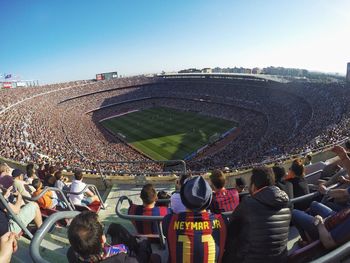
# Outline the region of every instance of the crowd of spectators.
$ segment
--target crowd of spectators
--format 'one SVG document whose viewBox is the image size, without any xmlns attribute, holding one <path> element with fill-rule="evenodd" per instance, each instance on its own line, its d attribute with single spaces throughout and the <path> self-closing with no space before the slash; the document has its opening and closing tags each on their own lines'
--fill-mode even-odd
<svg viewBox="0 0 350 263">
<path fill-rule="evenodd" d="M 145 184 L 140 192 L 141 206 L 131 203 L 127 214 L 139 216 L 163 216 L 161 226 L 167 242 L 168 262 L 287 262 L 287 245 L 290 226 L 296 226 L 301 238 L 297 243 L 300 248 L 317 240 L 322 246 L 318 247 L 318 252 L 323 253 L 350 240 L 349 230 L 350 216 L 349 202 L 350 198 L 349 183 L 350 164 L 349 153 L 340 146 L 335 146 L 332 150 L 340 158 L 337 162 L 347 173 L 344 178 L 334 175 L 340 183 L 345 184 L 345 188 L 327 189 L 322 182 L 318 185 L 320 194 L 331 198 L 325 202 L 313 202 L 300 207 L 290 205 L 289 199 L 306 195 L 309 191 L 305 178 L 304 163 L 310 161 L 297 159 L 293 161 L 288 173 L 278 165 L 272 169 L 266 166 L 253 167 L 247 193 L 237 194 L 242 191 L 237 188 L 225 189 L 226 177 L 221 170 L 210 171 L 209 182 L 202 176 L 183 174 L 176 183 L 176 191 L 169 196 L 163 191 L 157 192 L 152 184 Z M 143 245 L 119 224 L 112 223 L 106 233 L 111 235 L 112 241 L 109 245 L 104 232 L 104 225 L 99 222 L 98 215 L 91 211 L 86 211 L 75 217 L 68 228 L 68 238 L 71 245 L 67 254 L 69 262 L 99 262 L 113 258 L 119 262 L 160 262 L 160 256 L 152 253 L 147 238 Z M 37 170 L 32 163 L 27 165 L 26 173 L 16 169 L 12 170 L 7 164 L 0 163 L 0 181 L 2 193 L 8 205 L 26 225 L 33 220 L 37 228 L 42 224 L 40 209 L 50 209 L 60 204 L 49 190 L 38 202 L 23 203 L 22 195 L 18 190 L 30 185 L 35 189 L 27 191 L 33 196 L 40 194 L 43 185 L 56 184 L 58 180 L 67 181 L 62 178 L 62 168 L 57 166 L 41 165 Z M 0 201 L 0 243 L 0 259 L 6 259 L 17 250 L 16 240 L 21 231 L 15 220 L 9 218 L 7 208 Z M 96 196 L 88 190 L 83 194 L 71 194 L 85 188 L 82 170 L 76 170 L 70 189 L 69 199 L 75 204 L 91 204 Z M 160 228 L 157 221 L 143 221 L 139 217 L 133 221 L 137 233 L 146 236 L 157 235 Z M 12 246 L 9 255 L 5 255 L 3 248 Z M 17 179 L 20 183 L 15 192 L 11 191 Z M 329 206 L 328 202 L 335 203 L 341 200 L 343 205 Z M 164 196 L 170 203 L 159 202 Z"/>
<path fill-rule="evenodd" d="M 85 81 L 50 85 L 32 88 L 1 91 L 1 105 L 4 110 L 0 115 L 0 132 L 2 136 L 0 156 L 22 162 L 47 160 L 61 164 L 68 169 L 77 166 L 95 172 L 98 161 L 145 161 L 149 159 L 103 129 L 99 121 L 104 118 L 138 109 L 162 106 L 191 111 L 235 121 L 239 124 L 240 131 L 237 137 L 209 156 L 204 155 L 188 163 L 191 170 L 198 170 L 226 166 L 239 167 L 313 150 L 335 142 L 347 137 L 349 124 L 348 116 L 350 111 L 346 89 L 338 84 L 329 84 L 295 83 L 283 84 L 237 80 L 216 80 L 166 79 L 148 78 L 140 76 L 99 82 Z M 135 170 L 161 171 L 163 167 L 159 164 L 114 164 L 104 168 L 113 171 L 131 173 Z"/>
</svg>

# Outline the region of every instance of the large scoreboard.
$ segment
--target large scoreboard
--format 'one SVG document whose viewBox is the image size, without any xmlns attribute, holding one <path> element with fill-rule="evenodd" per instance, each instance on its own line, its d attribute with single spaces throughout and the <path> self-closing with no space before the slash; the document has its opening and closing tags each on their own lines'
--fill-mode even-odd
<svg viewBox="0 0 350 263">
<path fill-rule="evenodd" d="M 97 81 L 102 80 L 108 80 L 116 78 L 118 78 L 118 73 L 116 72 L 108 72 L 106 73 L 102 73 L 96 74 L 96 79 Z"/>
</svg>

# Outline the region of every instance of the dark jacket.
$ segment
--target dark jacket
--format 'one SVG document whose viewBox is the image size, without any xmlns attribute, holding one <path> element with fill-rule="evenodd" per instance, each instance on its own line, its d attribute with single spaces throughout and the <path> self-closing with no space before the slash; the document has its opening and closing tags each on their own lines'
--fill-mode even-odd
<svg viewBox="0 0 350 263">
<path fill-rule="evenodd" d="M 291 199 L 305 195 L 310 193 L 308 184 L 304 177 L 296 177 L 285 181 L 285 190 L 289 197 Z M 310 205 L 310 200 L 306 200 L 306 201 L 299 202 L 294 205 L 294 208 L 301 210 L 303 210 L 307 209 Z"/>
<path fill-rule="evenodd" d="M 289 199 L 286 193 L 275 186 L 270 186 L 262 189 L 252 196 L 247 197 L 243 200 L 232 214 L 230 220 L 225 253 L 223 262 L 285 262 L 287 255 L 287 248 L 289 225 L 291 217 L 291 213 L 288 207 Z"/>
</svg>

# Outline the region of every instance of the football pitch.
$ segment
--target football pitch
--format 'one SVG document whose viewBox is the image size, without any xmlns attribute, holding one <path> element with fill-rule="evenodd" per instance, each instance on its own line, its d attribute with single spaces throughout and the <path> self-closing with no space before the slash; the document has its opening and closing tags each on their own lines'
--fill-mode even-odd
<svg viewBox="0 0 350 263">
<path fill-rule="evenodd" d="M 130 113 L 101 121 L 102 125 L 117 136 L 123 138 L 127 143 L 154 160 L 162 160 L 183 159 L 190 154 L 207 144 L 211 140 L 219 136 L 228 130 L 237 126 L 237 123 L 217 118 L 202 115 L 194 112 L 190 112 L 161 107 L 147 109 Z"/>
</svg>

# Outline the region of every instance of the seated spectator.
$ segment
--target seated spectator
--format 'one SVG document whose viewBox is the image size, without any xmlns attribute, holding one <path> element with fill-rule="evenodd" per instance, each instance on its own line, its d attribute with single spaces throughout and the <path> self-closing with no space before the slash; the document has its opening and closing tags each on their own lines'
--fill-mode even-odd
<svg viewBox="0 0 350 263">
<path fill-rule="evenodd" d="M 33 179 L 36 177 L 36 172 L 34 163 L 29 163 L 28 165 L 27 163 L 26 169 L 26 173 L 24 177 L 24 179 L 27 183 L 31 184 Z"/>
<path fill-rule="evenodd" d="M 35 190 L 32 186 L 28 185 L 23 179 L 24 178 L 24 174 L 21 170 L 17 169 L 16 169 L 12 171 L 12 176 L 14 180 L 13 186 L 16 188 L 21 195 L 30 198 L 31 196 L 31 195 Z"/>
<path fill-rule="evenodd" d="M 227 220 L 220 214 L 214 214 L 206 211 L 210 204 L 212 199 L 212 189 L 202 176 L 196 176 L 188 179 L 182 187 L 180 193 L 181 199 L 187 210 L 178 214 L 170 214 L 164 217 L 163 222 L 163 229 L 167 240 L 169 251 L 169 258 L 168 262 L 175 263 L 180 262 L 221 262 L 224 250 L 227 228 Z"/>
<path fill-rule="evenodd" d="M 159 191 L 157 194 L 157 199 L 156 206 L 161 206 L 168 207 L 169 205 L 169 203 L 167 202 L 159 202 L 159 200 L 171 201 L 170 200 L 170 195 L 165 191 Z"/>
<path fill-rule="evenodd" d="M 70 224 L 68 231 L 68 237 L 71 247 L 67 253 L 67 258 L 70 263 L 83 262 L 93 262 L 91 263 L 100 262 L 126 262 L 133 263 L 139 262 L 134 258 L 128 256 L 128 249 L 124 244 L 108 245 L 106 242 L 106 238 L 104 234 L 104 226 L 99 222 L 97 213 L 89 211 L 84 211 L 75 217 Z"/>
<path fill-rule="evenodd" d="M 328 194 L 328 200 L 324 200 L 324 204 L 325 204 L 333 210 L 338 212 L 345 208 L 350 206 L 350 201 L 348 197 L 346 192 L 349 188 L 350 181 L 348 176 L 350 173 L 350 165 L 348 159 L 350 159 L 348 149 L 345 149 L 339 146 L 334 146 L 333 150 L 338 156 L 343 166 L 345 168 L 330 179 L 331 182 L 337 175 L 337 181 L 342 184 L 339 188 L 346 188 L 344 189 L 332 189 L 327 191 L 326 186 L 330 185 L 328 182 L 324 183 L 323 182 L 319 184 L 319 192 L 322 194 Z M 334 184 L 335 182 L 331 183 Z"/>
<path fill-rule="evenodd" d="M 171 196 L 170 201 L 170 206 L 171 210 L 175 213 L 185 212 L 186 211 L 186 207 L 184 205 L 181 200 L 180 193 L 181 188 L 186 180 L 187 179 L 191 177 L 191 175 L 189 174 L 185 174 L 181 175 L 180 179 L 176 180 L 175 191 Z"/>
<path fill-rule="evenodd" d="M 344 169 L 342 169 L 343 164 L 341 160 L 340 159 L 336 159 L 336 161 L 334 161 L 327 165 L 323 170 L 321 174 L 321 179 L 327 179 L 327 180 L 320 183 L 326 185 L 324 186 L 329 186 L 334 184 L 338 182 L 340 177 L 341 176 L 345 176 L 348 180 L 349 178 L 347 174 L 346 174 Z M 350 140 L 349 140 L 345 142 L 345 150 L 347 155 L 350 156 Z"/>
<path fill-rule="evenodd" d="M 235 187 L 239 193 L 240 193 L 246 190 L 247 186 L 247 184 L 245 180 L 243 179 L 245 178 L 240 177 L 242 178 L 237 178 L 235 179 L 236 187 Z"/>
<path fill-rule="evenodd" d="M 34 165 L 35 164 L 31 163 L 26 166 L 26 176 L 25 180 L 30 186 L 32 183 L 33 179 L 37 178 L 36 177 L 36 175 Z"/>
<path fill-rule="evenodd" d="M 6 189 L 13 185 L 13 180 L 14 182 L 12 175 L 11 177 L 12 171 L 12 169 L 5 163 L 1 164 L 0 165 L 0 186 L 1 184 Z"/>
<path fill-rule="evenodd" d="M 61 190 L 69 190 L 69 188 L 67 184 L 66 183 L 68 182 L 68 178 L 64 177 L 63 178 L 62 171 L 60 170 L 55 173 L 55 175 L 56 181 L 54 186 L 60 189 Z"/>
<path fill-rule="evenodd" d="M 8 167 L 7 163 L 0 163 L 0 176 L 6 175 L 10 175 L 11 174 L 13 169 L 9 166 Z"/>
<path fill-rule="evenodd" d="M 296 159 L 293 161 L 285 180 L 285 186 L 286 192 L 288 195 L 290 199 L 291 199 L 305 195 L 310 193 L 309 187 L 307 182 L 305 179 L 305 169 L 303 163 L 301 159 Z M 298 209 L 305 210 L 309 205 L 309 201 L 297 203 L 293 206 Z"/>
<path fill-rule="evenodd" d="M 234 189 L 226 189 L 225 186 L 226 180 L 225 176 L 222 171 L 218 170 L 214 170 L 211 174 L 209 178 L 210 178 L 211 185 L 214 191 L 213 194 L 212 201 L 210 205 L 210 211 L 214 213 L 219 213 L 231 211 L 234 211 L 237 206 L 238 206 L 239 202 L 239 194 L 237 190 L 233 188 Z"/>
<path fill-rule="evenodd" d="M 11 232 L 6 232 L 8 233 L 3 234 L 0 239 L 0 262 L 6 263 L 10 263 L 11 261 L 12 254 L 16 252 L 18 247 L 17 244 L 17 239 L 16 234 Z"/>
<path fill-rule="evenodd" d="M 287 246 L 289 230 L 290 216 L 291 213 L 288 207 L 289 199 L 287 194 L 274 185 L 274 178 L 272 169 L 265 167 L 257 167 L 252 170 L 251 182 L 249 187 L 249 191 L 251 195 L 243 199 L 231 216 L 228 231 L 228 238 L 226 243 L 224 259 L 223 262 L 286 262 L 287 256 Z"/>
<path fill-rule="evenodd" d="M 286 187 L 284 179 L 286 175 L 286 173 L 285 168 L 281 166 L 276 165 L 272 167 L 275 178 L 275 185 L 281 189 L 282 191 L 286 191 Z"/>
<path fill-rule="evenodd" d="M 56 171 L 56 168 L 54 166 L 50 166 L 48 172 L 49 173 L 46 173 L 43 184 L 44 184 L 44 186 L 54 187 L 56 180 L 55 176 L 54 175 Z"/>
<path fill-rule="evenodd" d="M 46 169 L 46 164 L 43 162 L 42 162 L 38 164 L 38 178 L 42 180 L 46 179 L 45 178 L 46 171 L 45 167 Z M 49 166 L 47 163 L 47 170 Z"/>
<path fill-rule="evenodd" d="M 69 194 L 69 198 L 73 204 L 78 205 L 88 205 L 94 202 L 98 202 L 99 201 L 98 196 L 95 195 L 92 191 L 87 188 L 86 189 L 83 193 L 79 194 Z M 81 170 L 77 170 L 74 174 L 74 179 L 70 187 L 70 192 L 73 193 L 78 193 L 82 191 L 86 186 L 86 184 L 82 182 L 83 178 L 83 173 Z"/>
<path fill-rule="evenodd" d="M 10 186 L 8 189 L 2 188 L 2 193 L 9 206 L 11 209 L 23 223 L 26 227 L 33 219 L 36 226 L 38 229 L 42 224 L 42 216 L 38 204 L 34 202 L 30 202 L 23 206 L 22 207 L 23 200 L 21 196 L 18 191 L 12 192 L 14 186 Z M 19 234 L 22 231 L 19 225 L 11 218 L 10 218 L 5 206 L 0 201 L 0 237 L 4 234 L 9 231 Z M 10 203 L 9 199 L 11 199 L 10 196 L 15 196 L 15 201 L 13 197 Z"/>
<path fill-rule="evenodd" d="M 164 216 L 172 211 L 166 207 L 160 206 L 155 206 L 157 199 L 157 195 L 155 190 L 152 184 L 145 184 L 141 191 L 140 198 L 142 199 L 143 205 L 137 205 L 133 204 L 129 207 L 128 214 L 133 215 L 158 216 Z M 158 225 L 156 222 L 144 221 L 132 221 L 136 229 L 139 234 L 158 234 Z"/>
<path fill-rule="evenodd" d="M 307 154 L 304 159 L 304 166 L 311 165 L 312 165 L 312 155 L 311 154 Z"/>
<path fill-rule="evenodd" d="M 318 202 L 313 202 L 310 208 L 309 214 L 301 210 L 294 209 L 292 215 L 292 221 L 298 230 L 301 238 L 298 242 L 302 246 L 319 239 L 326 249 L 335 247 L 344 243 L 350 240 L 350 233 L 348 230 L 350 223 L 350 209 L 346 208 L 338 212 L 334 211 L 328 207 Z M 349 198 L 349 192 L 344 190 L 344 194 Z M 342 191 L 345 189 L 337 189 Z"/>
<path fill-rule="evenodd" d="M 40 208 L 45 209 L 51 209 L 55 208 L 58 203 L 58 199 L 56 194 L 55 193 L 51 191 L 47 191 L 41 198 L 37 200 L 37 204 L 38 203 Z M 33 187 L 37 190 L 33 193 L 33 197 L 35 197 L 39 195 L 43 190 L 43 185 L 40 179 L 34 179 L 33 182 Z"/>
</svg>

